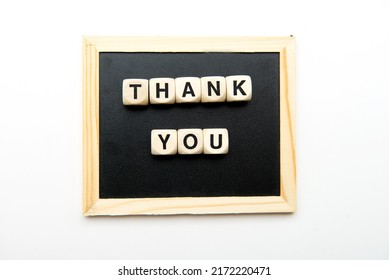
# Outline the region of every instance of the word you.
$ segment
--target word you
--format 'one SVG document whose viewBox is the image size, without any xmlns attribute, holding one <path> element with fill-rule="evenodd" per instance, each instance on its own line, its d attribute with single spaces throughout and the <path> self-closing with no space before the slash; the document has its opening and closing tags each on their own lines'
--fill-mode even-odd
<svg viewBox="0 0 389 280">
<path fill-rule="evenodd" d="M 162 78 L 153 78 L 149 80 L 145 79 L 127 79 L 123 80 L 123 87 L 122 96 L 124 105 L 139 105 L 158 104 L 188 103 L 209 102 L 225 102 L 250 101 L 252 97 L 252 86 L 251 77 L 246 75 L 236 75 L 227 77 L 215 76 L 209 76 L 200 78 L 196 77 Z"/>
<path fill-rule="evenodd" d="M 198 154 L 227 154 L 229 149 L 229 143 L 228 130 L 224 128 L 214 128 L 210 129 L 181 129 L 177 130 L 173 129 L 155 129 L 151 131 L 151 155 L 168 155 L 181 154 L 185 155 Z"/>
</svg>

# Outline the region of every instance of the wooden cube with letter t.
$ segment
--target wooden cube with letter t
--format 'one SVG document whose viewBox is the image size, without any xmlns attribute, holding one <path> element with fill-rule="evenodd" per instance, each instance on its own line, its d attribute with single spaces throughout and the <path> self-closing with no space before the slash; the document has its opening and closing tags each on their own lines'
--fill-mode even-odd
<svg viewBox="0 0 389 280">
<path fill-rule="evenodd" d="M 84 37 L 83 52 L 83 211 L 86 216 L 107 215 L 259 213 L 280 212 L 294 212 L 296 208 L 295 119 L 295 39 L 291 37 Z"/>
</svg>

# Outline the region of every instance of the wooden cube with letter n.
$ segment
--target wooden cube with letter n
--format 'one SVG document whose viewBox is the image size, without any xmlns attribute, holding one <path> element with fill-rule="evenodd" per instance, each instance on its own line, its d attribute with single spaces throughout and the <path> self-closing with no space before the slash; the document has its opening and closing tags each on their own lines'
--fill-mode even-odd
<svg viewBox="0 0 389 280">
<path fill-rule="evenodd" d="M 296 208 L 295 118 L 295 39 L 291 37 L 84 37 L 83 44 L 83 211 L 85 215 L 201 214 L 294 212 Z"/>
</svg>

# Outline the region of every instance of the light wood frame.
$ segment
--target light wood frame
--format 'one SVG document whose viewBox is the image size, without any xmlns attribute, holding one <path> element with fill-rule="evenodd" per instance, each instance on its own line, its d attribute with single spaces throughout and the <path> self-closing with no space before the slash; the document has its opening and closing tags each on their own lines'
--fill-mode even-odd
<svg viewBox="0 0 389 280">
<path fill-rule="evenodd" d="M 296 211 L 296 171 L 295 148 L 295 38 L 291 37 L 91 37 L 83 37 L 83 211 L 85 216 L 108 215 L 178 214 L 211 214 L 234 213 L 261 213 L 292 212 Z M 281 196 L 235 197 L 190 197 L 156 198 L 108 199 L 99 199 L 99 52 L 249 52 L 280 52 L 280 184 Z"/>
</svg>

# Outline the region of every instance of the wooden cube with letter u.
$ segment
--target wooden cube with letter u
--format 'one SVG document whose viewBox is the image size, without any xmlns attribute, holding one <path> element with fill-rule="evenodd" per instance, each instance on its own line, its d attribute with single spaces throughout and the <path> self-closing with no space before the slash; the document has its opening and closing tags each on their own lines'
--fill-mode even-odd
<svg viewBox="0 0 389 280">
<path fill-rule="evenodd" d="M 229 150 L 229 143 L 228 130 L 224 128 L 218 128 L 214 129 L 204 129 L 203 131 L 204 147 L 204 154 L 227 154 Z"/>
</svg>

